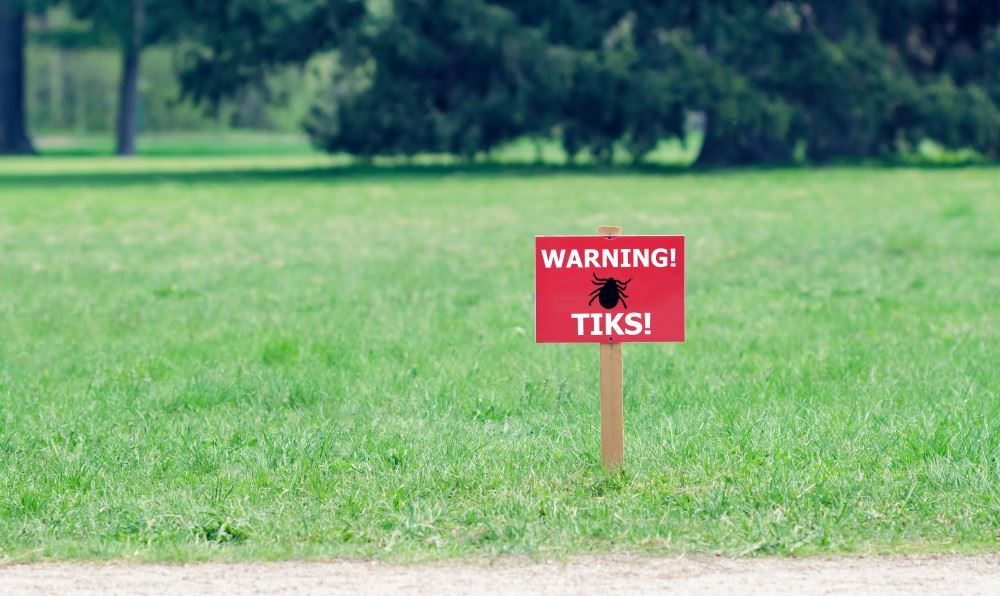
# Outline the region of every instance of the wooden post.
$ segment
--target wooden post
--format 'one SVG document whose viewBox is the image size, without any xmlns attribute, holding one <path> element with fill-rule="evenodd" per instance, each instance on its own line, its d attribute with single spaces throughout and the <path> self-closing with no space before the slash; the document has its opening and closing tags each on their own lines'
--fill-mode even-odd
<svg viewBox="0 0 1000 596">
<path fill-rule="evenodd" d="M 600 343 L 600 395 L 601 425 L 601 460 L 604 467 L 608 470 L 620 469 L 623 465 L 623 370 L 622 347 L 621 343 Z M 617 226 L 598 226 L 598 234 L 604 236 L 617 236 L 621 234 L 622 227 Z"/>
</svg>

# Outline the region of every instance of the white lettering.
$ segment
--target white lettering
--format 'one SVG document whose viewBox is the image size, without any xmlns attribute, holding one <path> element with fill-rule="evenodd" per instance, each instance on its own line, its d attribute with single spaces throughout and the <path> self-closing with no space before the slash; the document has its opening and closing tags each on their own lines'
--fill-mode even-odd
<svg viewBox="0 0 1000 596">
<path fill-rule="evenodd" d="M 602 249 L 602 267 L 605 268 L 613 267 L 617 268 L 619 260 L 618 257 L 618 250 Z"/>
<path fill-rule="evenodd" d="M 638 335 L 642 333 L 643 329 L 642 317 L 643 317 L 642 313 L 637 313 L 633 312 L 626 315 L 625 320 L 626 327 L 625 334 L 630 335 Z"/>
<path fill-rule="evenodd" d="M 654 267 L 668 267 L 670 263 L 669 251 L 663 248 L 659 248 L 652 251 L 652 262 Z"/>
<path fill-rule="evenodd" d="M 581 268 L 583 267 L 579 252 L 576 250 L 571 250 L 568 258 L 566 267 L 570 268 L 574 267 Z"/>
<path fill-rule="evenodd" d="M 610 313 L 606 315 L 606 331 L 608 335 L 615 334 L 621 335 L 625 333 L 619 325 L 619 323 L 624 315 L 624 313 L 616 313 L 612 316 Z"/>
<path fill-rule="evenodd" d="M 652 250 L 648 249 L 625 248 L 623 249 L 576 249 L 542 250 L 542 259 L 544 268 L 577 268 L 600 269 L 654 267 L 658 268 L 677 267 L 676 256 L 676 249 L 657 248 Z"/>
<path fill-rule="evenodd" d="M 649 253 L 648 249 L 633 249 L 633 261 L 635 267 L 639 267 L 641 262 L 642 267 L 649 267 Z"/>
<path fill-rule="evenodd" d="M 619 312 L 617 313 L 570 313 L 571 318 L 576 321 L 576 329 L 578 337 L 589 333 L 590 336 L 624 336 L 651 335 L 650 321 L 651 313 L 630 312 L 630 313 Z M 585 329 L 588 318 L 591 322 L 589 332 Z"/>
<path fill-rule="evenodd" d="M 603 334 L 600 327 L 601 313 L 592 313 L 590 315 L 593 321 L 593 330 L 591 331 L 591 335 L 601 335 Z"/>
<path fill-rule="evenodd" d="M 545 268 L 553 268 L 551 267 L 561 268 L 565 254 L 565 250 L 553 251 L 542 250 L 543 263 Z"/>
</svg>

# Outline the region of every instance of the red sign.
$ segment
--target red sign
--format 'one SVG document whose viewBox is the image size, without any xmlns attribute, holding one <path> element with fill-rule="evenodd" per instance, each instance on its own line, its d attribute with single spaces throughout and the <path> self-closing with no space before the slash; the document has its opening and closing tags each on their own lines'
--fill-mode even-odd
<svg viewBox="0 0 1000 596">
<path fill-rule="evenodd" d="M 535 243 L 536 295 L 536 341 L 540 343 L 567 342 L 684 342 L 684 236 L 538 236 Z"/>
</svg>

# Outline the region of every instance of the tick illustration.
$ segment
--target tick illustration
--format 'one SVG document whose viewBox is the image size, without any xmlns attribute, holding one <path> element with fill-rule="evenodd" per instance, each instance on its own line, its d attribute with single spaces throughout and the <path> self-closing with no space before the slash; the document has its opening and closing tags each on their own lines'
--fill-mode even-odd
<svg viewBox="0 0 1000 596">
<path fill-rule="evenodd" d="M 588 306 L 592 304 L 595 299 L 599 299 L 600 305 L 606 309 L 613 309 L 620 300 L 625 309 L 628 308 L 624 298 L 629 298 L 625 291 L 632 278 L 624 282 L 619 281 L 614 278 L 600 278 L 596 276 L 596 273 L 592 273 L 593 277 L 592 285 L 599 286 L 590 293 L 591 297 Z"/>
</svg>

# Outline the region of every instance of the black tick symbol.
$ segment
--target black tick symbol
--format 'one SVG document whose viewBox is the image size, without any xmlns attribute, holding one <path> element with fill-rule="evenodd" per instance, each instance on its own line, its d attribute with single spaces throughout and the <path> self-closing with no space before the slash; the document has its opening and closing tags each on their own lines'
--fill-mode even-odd
<svg viewBox="0 0 1000 596">
<path fill-rule="evenodd" d="M 614 278 L 600 278 L 596 276 L 596 273 L 592 273 L 593 277 L 592 284 L 600 287 L 593 290 L 590 294 L 591 298 L 587 306 L 592 304 L 595 299 L 598 299 L 601 306 L 606 309 L 613 309 L 620 300 L 625 309 L 628 309 L 627 304 L 624 299 L 630 297 L 624 293 L 632 278 L 624 282 L 619 281 Z"/>
</svg>

